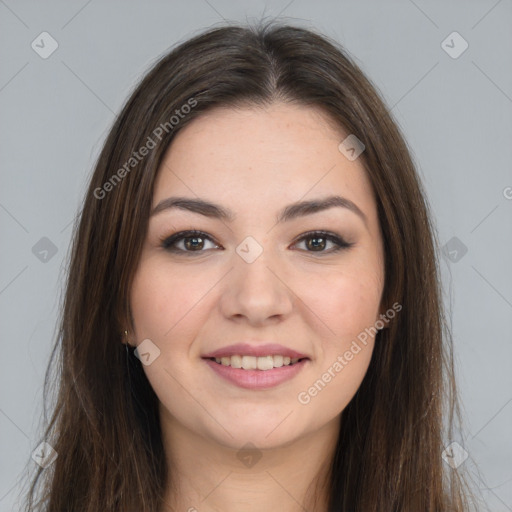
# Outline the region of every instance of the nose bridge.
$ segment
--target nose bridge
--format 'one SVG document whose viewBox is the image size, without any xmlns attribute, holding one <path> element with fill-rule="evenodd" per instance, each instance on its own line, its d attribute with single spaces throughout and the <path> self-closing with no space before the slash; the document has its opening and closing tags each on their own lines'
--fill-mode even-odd
<svg viewBox="0 0 512 512">
<path fill-rule="evenodd" d="M 252 321 L 263 321 L 267 318 L 287 314 L 292 310 L 292 299 L 290 291 L 278 277 L 281 267 L 277 253 L 269 247 L 265 247 L 252 237 L 247 237 L 237 247 L 233 259 L 233 270 L 229 273 L 227 285 L 222 300 L 223 313 L 228 316 L 241 315 Z"/>
</svg>

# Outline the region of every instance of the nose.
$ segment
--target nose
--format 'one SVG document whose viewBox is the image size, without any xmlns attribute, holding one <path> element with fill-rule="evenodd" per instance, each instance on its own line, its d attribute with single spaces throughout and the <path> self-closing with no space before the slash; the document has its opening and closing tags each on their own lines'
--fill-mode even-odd
<svg viewBox="0 0 512 512">
<path fill-rule="evenodd" d="M 270 251 L 265 251 L 254 261 L 249 263 L 234 253 L 233 258 L 233 269 L 228 273 L 221 296 L 220 303 L 221 311 L 226 318 L 239 321 L 244 320 L 250 324 L 255 326 L 278 321 L 288 316 L 293 308 L 294 295 L 285 274 L 278 264 L 277 259 L 271 257 Z"/>
</svg>

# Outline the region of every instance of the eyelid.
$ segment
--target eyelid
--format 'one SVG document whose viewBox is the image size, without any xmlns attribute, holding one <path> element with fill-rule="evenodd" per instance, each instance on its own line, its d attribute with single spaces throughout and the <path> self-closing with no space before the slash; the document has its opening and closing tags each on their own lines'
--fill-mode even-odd
<svg viewBox="0 0 512 512">
<path fill-rule="evenodd" d="M 173 250 L 172 247 L 173 244 L 183 239 L 190 238 L 196 236 L 205 239 L 209 240 L 217 246 L 220 246 L 212 236 L 202 231 L 198 230 L 182 230 L 184 231 L 179 231 L 169 236 L 164 237 L 160 239 L 160 245 L 165 249 L 171 252 L 180 253 L 188 253 L 190 254 L 194 252 L 200 253 L 206 251 L 186 251 L 178 249 Z"/>
<path fill-rule="evenodd" d="M 354 244 L 346 241 L 343 236 L 336 234 L 336 233 L 319 229 L 321 230 L 311 230 L 301 234 L 298 238 L 295 239 L 294 244 L 298 242 L 308 238 L 312 238 L 316 235 L 319 237 L 323 236 L 328 239 L 333 239 L 339 241 L 342 245 L 350 246 Z"/>
<path fill-rule="evenodd" d="M 326 251 L 314 251 L 300 250 L 303 252 L 312 254 L 325 255 L 332 254 L 344 249 L 348 249 L 356 244 L 352 242 L 348 242 L 341 236 L 329 231 L 321 230 L 312 230 L 302 234 L 292 242 L 292 246 L 309 238 L 324 238 L 336 245 L 336 247 Z M 203 239 L 211 241 L 218 247 L 221 245 L 210 235 L 200 230 L 183 230 L 160 239 L 160 246 L 169 252 L 187 254 L 185 255 L 201 254 L 207 250 L 189 251 L 173 248 L 173 244 L 184 239 L 196 236 Z"/>
<path fill-rule="evenodd" d="M 353 242 L 347 242 L 342 236 L 332 232 L 323 230 L 313 230 L 303 233 L 294 241 L 292 245 L 294 245 L 307 239 L 316 237 L 319 238 L 324 238 L 334 243 L 336 247 L 326 251 L 301 251 L 313 255 L 317 254 L 321 256 L 323 255 L 327 255 L 339 252 L 339 251 L 348 249 L 355 245 Z"/>
</svg>

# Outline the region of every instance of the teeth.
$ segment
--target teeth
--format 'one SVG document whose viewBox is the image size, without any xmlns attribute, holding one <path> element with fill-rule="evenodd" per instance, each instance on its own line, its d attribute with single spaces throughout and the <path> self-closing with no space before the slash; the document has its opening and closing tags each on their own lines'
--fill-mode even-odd
<svg viewBox="0 0 512 512">
<path fill-rule="evenodd" d="M 268 370 L 273 368 L 274 367 L 273 356 L 269 356 L 254 358 L 257 359 L 257 368 L 260 370 Z"/>
<path fill-rule="evenodd" d="M 242 368 L 246 370 L 254 370 L 256 369 L 265 371 L 274 368 L 291 365 L 298 362 L 299 358 L 292 359 L 288 356 L 276 355 L 270 355 L 261 357 L 236 355 L 229 357 L 215 358 L 216 362 L 225 366 L 230 366 L 233 368 Z"/>
<path fill-rule="evenodd" d="M 257 361 L 259 358 L 248 356 L 242 356 L 242 368 L 246 370 L 253 370 L 257 368 Z"/>
<path fill-rule="evenodd" d="M 231 365 L 232 368 L 238 368 L 236 369 L 242 368 L 242 357 L 238 355 L 234 355 L 236 356 L 226 357 L 227 362 L 222 362 L 223 365 Z"/>
</svg>

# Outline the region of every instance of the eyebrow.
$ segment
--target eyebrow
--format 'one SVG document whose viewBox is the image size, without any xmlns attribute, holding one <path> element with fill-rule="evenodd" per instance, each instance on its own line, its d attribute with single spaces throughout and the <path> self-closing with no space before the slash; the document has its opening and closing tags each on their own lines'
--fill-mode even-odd
<svg viewBox="0 0 512 512">
<path fill-rule="evenodd" d="M 306 201 L 300 201 L 286 206 L 278 215 L 276 219 L 276 223 L 283 223 L 297 218 L 326 210 L 335 207 L 339 207 L 347 209 L 360 217 L 366 225 L 368 221 L 366 215 L 355 203 L 348 199 L 338 195 L 334 195 L 323 198 Z M 229 222 L 235 221 L 236 215 L 230 210 L 214 203 L 198 198 L 176 197 L 170 197 L 163 200 L 156 205 L 151 212 L 150 216 L 156 215 L 162 211 L 175 208 L 188 211 L 212 218 L 217 218 Z"/>
</svg>

